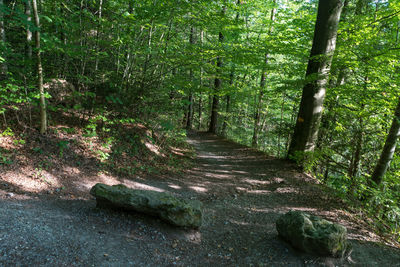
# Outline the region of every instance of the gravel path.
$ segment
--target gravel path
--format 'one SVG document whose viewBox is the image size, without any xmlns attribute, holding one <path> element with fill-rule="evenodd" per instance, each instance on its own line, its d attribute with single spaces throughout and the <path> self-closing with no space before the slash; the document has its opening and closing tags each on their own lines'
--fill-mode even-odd
<svg viewBox="0 0 400 267">
<path fill-rule="evenodd" d="M 321 185 L 316 184 L 308 177 L 296 171 L 294 166 L 284 161 L 267 157 L 261 153 L 207 134 L 191 134 L 188 140 L 197 150 L 194 168 L 174 177 L 142 178 L 136 182 L 162 190 L 166 190 L 178 195 L 202 201 L 204 205 L 204 225 L 198 230 L 177 229 L 154 218 L 138 214 L 132 214 L 96 209 L 94 200 L 89 198 L 81 200 L 64 200 L 54 196 L 29 197 L 0 191 L 0 266 L 211 266 L 400 266 L 400 250 L 373 243 L 375 236 L 360 223 L 355 222 L 349 214 L 341 211 L 342 203 L 323 192 Z M 277 217 L 291 209 L 303 210 L 343 224 L 349 229 L 349 237 L 354 248 L 351 258 L 342 260 L 316 257 L 294 251 L 276 235 L 275 224 Z"/>
</svg>

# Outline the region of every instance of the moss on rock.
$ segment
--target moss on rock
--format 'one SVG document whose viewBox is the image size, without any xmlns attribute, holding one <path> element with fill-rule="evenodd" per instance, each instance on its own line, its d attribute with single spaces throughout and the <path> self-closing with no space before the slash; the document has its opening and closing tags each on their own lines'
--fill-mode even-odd
<svg viewBox="0 0 400 267">
<path fill-rule="evenodd" d="M 168 193 L 152 191 L 131 189 L 121 184 L 112 186 L 98 183 L 91 189 L 90 194 L 96 197 L 97 206 L 103 208 L 123 209 L 123 210 L 139 212 L 159 217 L 165 221 L 177 226 L 196 228 L 200 227 L 202 222 L 202 204 L 198 201 L 190 201 L 176 197 Z"/>
<path fill-rule="evenodd" d="M 290 243 L 293 247 L 306 252 L 325 256 L 342 257 L 348 248 L 347 239 L 347 231 L 345 227 L 341 225 L 333 223 L 315 216 L 299 211 L 291 211 L 281 216 L 276 223 L 276 227 L 279 234 L 283 239 Z"/>
</svg>

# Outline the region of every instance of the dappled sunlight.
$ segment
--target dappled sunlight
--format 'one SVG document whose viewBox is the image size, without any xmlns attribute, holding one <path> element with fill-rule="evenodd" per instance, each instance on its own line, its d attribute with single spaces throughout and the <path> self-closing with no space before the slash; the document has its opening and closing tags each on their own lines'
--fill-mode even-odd
<svg viewBox="0 0 400 267">
<path fill-rule="evenodd" d="M 271 182 L 278 183 L 284 183 L 285 181 L 286 180 L 278 177 L 273 177 L 269 180 L 271 180 Z"/>
<path fill-rule="evenodd" d="M 240 187 L 238 186 L 237 185 L 236 190 L 239 191 L 247 192 L 248 189 L 244 187 Z"/>
<path fill-rule="evenodd" d="M 292 210 L 301 211 L 311 213 L 317 214 L 318 210 L 317 208 L 304 207 L 288 206 L 281 206 L 280 208 L 279 206 L 279 211 L 282 211 L 279 213 L 283 213 Z"/>
<path fill-rule="evenodd" d="M 178 190 L 183 188 L 182 187 L 177 185 L 172 184 L 168 184 L 168 187 Z"/>
<path fill-rule="evenodd" d="M 226 157 L 225 156 L 211 155 L 200 155 L 196 158 L 203 159 L 217 159 L 215 160 L 222 159 L 226 159 Z"/>
<path fill-rule="evenodd" d="M 97 183 L 103 183 L 109 185 L 113 185 L 121 183 L 118 179 L 113 176 L 108 175 L 103 173 L 101 173 L 98 175 L 93 177 L 92 179 L 88 180 L 89 179 L 82 181 L 76 181 L 75 183 L 80 185 L 87 189 L 88 191 L 92 187 Z"/>
<path fill-rule="evenodd" d="M 269 213 L 274 212 L 274 209 L 270 208 L 260 208 L 252 207 L 248 207 L 243 209 L 246 210 L 248 212 L 254 212 L 265 213 Z"/>
<path fill-rule="evenodd" d="M 201 244 L 202 242 L 202 235 L 200 231 L 194 230 L 191 230 L 183 232 L 183 235 L 186 240 L 195 244 Z"/>
<path fill-rule="evenodd" d="M 214 178 L 219 179 L 228 179 L 232 177 L 231 175 L 225 174 L 218 174 L 210 172 L 203 172 L 203 175 L 206 177 Z"/>
<path fill-rule="evenodd" d="M 250 194 L 268 194 L 272 192 L 268 190 L 267 190 L 247 190 L 247 193 Z"/>
<path fill-rule="evenodd" d="M 77 167 L 67 166 L 64 168 L 64 172 L 69 174 L 72 175 L 77 175 L 81 174 L 81 172 Z"/>
<path fill-rule="evenodd" d="M 243 181 L 252 185 L 266 185 L 271 184 L 271 181 L 258 180 L 252 179 L 247 179 L 249 178 L 243 180 Z"/>
<path fill-rule="evenodd" d="M 165 192 L 165 190 L 157 187 L 141 183 L 133 181 L 127 179 L 123 179 L 123 184 L 124 184 L 128 187 L 135 189 L 146 190 L 150 191 Z"/>
<path fill-rule="evenodd" d="M 20 169 L 22 170 L 16 171 L 10 171 L 3 173 L 0 177 L 3 182 L 11 184 L 16 187 L 20 190 L 33 193 L 44 191 L 56 188 L 61 187 L 61 185 L 57 177 L 56 177 L 47 171 L 46 170 L 36 169 L 36 172 L 29 175 L 29 176 L 25 174 L 30 172 L 25 168 Z"/>
<path fill-rule="evenodd" d="M 280 187 L 276 189 L 275 192 L 278 193 L 285 193 L 283 194 L 292 193 L 298 193 L 300 192 L 299 189 L 291 187 Z"/>
<path fill-rule="evenodd" d="M 251 223 L 243 221 L 233 220 L 231 218 L 230 223 L 242 226 L 246 226 L 251 225 Z"/>
<path fill-rule="evenodd" d="M 197 186 L 191 186 L 187 187 L 195 191 L 200 193 L 204 193 L 208 191 L 206 188 Z"/>
<path fill-rule="evenodd" d="M 145 146 L 152 152 L 158 156 L 166 157 L 165 156 L 165 155 L 160 152 L 160 148 L 157 146 L 149 142 L 145 142 Z"/>
</svg>

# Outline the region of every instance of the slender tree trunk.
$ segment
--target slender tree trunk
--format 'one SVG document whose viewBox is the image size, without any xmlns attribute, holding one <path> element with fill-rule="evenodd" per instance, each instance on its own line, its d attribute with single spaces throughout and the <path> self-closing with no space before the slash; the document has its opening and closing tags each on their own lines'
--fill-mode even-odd
<svg viewBox="0 0 400 267">
<path fill-rule="evenodd" d="M 67 53 L 63 53 L 61 57 L 63 62 L 61 71 L 64 78 L 66 78 L 67 77 L 69 61 L 69 57 L 68 57 Z M 64 23 L 62 23 L 61 26 L 60 33 L 60 37 L 65 49 L 67 46 L 67 35 Z M 60 9 L 61 17 L 65 19 L 65 21 L 67 16 L 66 16 L 64 8 L 65 9 L 66 9 L 65 5 L 62 3 L 60 3 Z"/>
<path fill-rule="evenodd" d="M 187 112 L 186 125 L 186 129 L 189 130 L 192 128 L 192 124 L 193 110 L 193 94 L 191 91 L 188 98 L 189 103 Z"/>
<path fill-rule="evenodd" d="M 226 137 L 227 135 L 228 121 L 230 116 L 229 116 L 231 105 L 231 97 L 228 93 L 228 95 L 226 95 L 226 106 L 225 110 L 226 114 L 224 120 L 221 133 L 222 135 L 222 136 Z"/>
<path fill-rule="evenodd" d="M 32 32 L 30 28 L 32 26 L 30 26 L 32 19 L 32 12 L 31 1 L 29 0 L 25 2 L 26 27 L 26 39 L 25 50 L 26 56 L 24 62 L 25 73 L 24 74 L 24 85 L 25 95 L 27 99 L 29 99 L 28 96 L 28 86 L 27 81 L 30 77 L 31 79 L 32 67 Z M 28 104 L 29 116 L 29 125 L 32 126 L 32 115 L 31 102 L 28 100 Z"/>
<path fill-rule="evenodd" d="M 218 118 L 219 100 L 219 96 L 215 94 L 214 93 L 212 100 L 211 115 L 209 128 L 208 132 L 216 134 L 217 128 Z M 220 89 L 221 85 L 221 81 L 220 78 L 216 78 L 214 87 L 216 92 Z"/>
<path fill-rule="evenodd" d="M 99 50 L 99 44 L 100 36 L 101 22 L 102 16 L 103 0 L 99 0 L 98 18 L 99 21 L 98 22 L 96 36 L 96 45 L 95 52 L 96 50 L 95 70 L 97 73 L 99 61 L 99 54 L 98 56 Z"/>
<path fill-rule="evenodd" d="M 342 7 L 342 1 L 338 0 L 319 0 L 317 19 L 315 28 L 312 48 L 306 74 L 306 79 L 310 80 L 304 87 L 300 107 L 292 140 L 290 146 L 288 156 L 296 156 L 297 151 L 303 153 L 303 157 L 299 159 L 302 166 L 304 162 L 304 152 L 313 152 L 315 147 L 320 123 L 328 78 L 333 54 L 335 50 L 336 44 L 337 31 Z"/>
<path fill-rule="evenodd" d="M 360 116 L 359 121 L 359 128 L 356 134 L 356 138 L 355 151 L 350 164 L 348 171 L 348 176 L 353 180 L 357 173 L 360 165 L 361 157 L 361 153 L 363 142 L 364 137 L 363 126 L 363 120 Z"/>
<path fill-rule="evenodd" d="M 37 61 L 37 70 L 38 80 L 37 85 L 39 90 L 40 98 L 40 120 L 41 124 L 40 129 L 40 133 L 42 134 L 46 133 L 47 129 L 47 120 L 46 103 L 43 85 L 43 73 L 41 60 L 40 43 L 40 24 L 37 6 L 37 2 L 36 0 L 32 0 L 32 4 L 36 29 L 35 34 L 35 41 Z"/>
<path fill-rule="evenodd" d="M 231 105 L 231 96 L 232 95 L 228 94 L 226 96 L 226 106 L 225 110 L 226 116 L 225 114 L 224 121 L 222 126 L 222 130 L 221 132 L 222 136 L 226 137 L 227 134 L 228 122 L 230 116 L 229 116 Z M 233 66 L 232 66 L 229 83 L 230 86 L 233 86 L 234 81 L 234 77 L 235 71 Z"/>
<path fill-rule="evenodd" d="M 225 137 L 227 136 L 228 121 L 229 117 L 230 107 L 231 97 L 229 92 L 226 96 L 226 111 L 225 109 L 226 114 L 224 118 L 224 121 L 222 126 L 221 135 Z M 231 70 L 230 77 L 230 81 L 229 83 L 232 87 L 234 80 L 235 70 L 235 66 L 233 63 Z M 239 10 L 236 14 L 236 17 L 235 20 L 237 24 L 239 21 L 240 14 Z M 235 33 L 233 37 L 233 38 L 235 42 L 238 38 L 238 35 Z M 240 4 L 241 6 L 241 0 L 237 0 L 236 4 L 238 8 L 239 6 Z"/>
<path fill-rule="evenodd" d="M 259 128 L 260 119 L 260 115 L 261 111 L 264 92 L 266 81 L 267 74 L 266 71 L 266 67 L 268 63 L 268 53 L 265 53 L 264 63 L 263 68 L 261 72 L 260 87 L 258 101 L 255 114 L 254 120 L 254 124 L 252 142 L 252 147 L 257 147 L 258 143 L 258 135 L 260 127 Z M 271 23 L 275 20 L 275 16 L 276 8 L 274 7 L 271 11 L 270 19 Z M 272 25 L 269 30 L 269 35 L 272 31 L 273 29 Z M 273 3 L 276 4 L 276 0 L 274 0 Z"/>
<path fill-rule="evenodd" d="M 27 18 L 26 35 L 26 54 L 29 60 L 31 60 L 32 56 L 32 33 L 30 29 L 30 24 L 32 19 L 31 14 L 31 3 L 30 1 L 26 1 L 25 6 L 25 14 Z"/>
<path fill-rule="evenodd" d="M 198 125 L 197 129 L 199 130 L 201 129 L 202 115 L 202 95 L 201 92 L 199 96 L 198 109 Z"/>
<path fill-rule="evenodd" d="M 370 179 L 377 185 L 381 183 L 386 172 L 389 167 L 395 151 L 396 147 L 397 140 L 400 135 L 400 98 L 399 98 L 392 123 L 392 124 L 387 137 L 381 155 Z"/>
<path fill-rule="evenodd" d="M 279 128 L 278 141 L 278 152 L 277 156 L 278 158 L 280 157 L 281 143 L 281 137 L 283 133 L 282 134 L 283 122 L 284 107 L 285 101 L 285 94 L 283 94 L 282 98 L 281 111 L 281 115 Z"/>
<path fill-rule="evenodd" d="M 265 67 L 268 61 L 268 56 L 269 55 L 265 54 L 265 58 L 264 67 L 261 73 L 260 88 L 259 92 L 258 101 L 254 118 L 254 124 L 252 140 L 252 147 L 257 147 L 258 143 L 258 135 L 259 131 L 260 115 L 261 111 L 262 103 L 266 81 L 266 74 Z"/>
<path fill-rule="evenodd" d="M 222 81 L 220 76 L 222 75 L 222 71 L 223 61 L 221 56 L 217 56 L 216 76 L 214 82 L 214 92 L 212 105 L 210 123 L 208 132 L 216 134 L 217 130 L 218 119 L 219 99 L 219 98 L 218 94 L 221 87 Z M 224 36 L 222 32 L 223 31 L 219 32 L 219 43 L 222 43 L 224 39 Z M 224 16 L 226 7 L 223 7 L 223 14 Z"/>
<path fill-rule="evenodd" d="M 0 12 L 0 37 L 2 44 L 3 42 L 2 46 L 6 47 L 6 34 L 4 20 L 3 13 Z M 1 76 L 6 77 L 8 72 L 8 67 L 5 54 L 0 54 L 4 61 L 0 63 L 1 64 L 0 68 L 0 72 Z M 4 4 L 3 0 L 0 0 L 0 6 L 3 6 Z"/>
<path fill-rule="evenodd" d="M 186 129 L 189 130 L 192 128 L 193 109 L 193 94 L 192 89 L 194 82 L 194 78 L 193 71 L 194 70 L 190 69 L 190 74 L 189 74 L 191 82 L 191 86 L 188 99 L 189 103 L 188 107 Z M 193 45 L 195 44 L 194 35 L 194 29 L 192 26 L 190 30 L 189 42 L 192 46 Z"/>
<path fill-rule="evenodd" d="M 149 29 L 148 38 L 148 45 L 147 43 L 148 49 L 148 53 L 145 59 L 145 61 L 143 67 L 141 83 L 140 89 L 138 97 L 141 97 L 144 93 L 146 84 L 146 80 L 147 76 L 148 65 L 151 59 L 152 42 L 154 26 L 153 28 L 153 22 L 151 22 L 151 25 Z"/>
<path fill-rule="evenodd" d="M 202 65 L 200 68 L 200 76 L 199 87 L 200 91 L 198 109 L 198 117 L 199 115 L 198 122 L 198 130 L 202 129 L 201 128 L 202 120 L 202 95 L 201 91 L 203 90 L 203 73 L 204 71 Z M 200 32 L 200 42 L 202 54 L 203 54 L 204 33 L 204 32 L 202 29 Z M 204 58 L 202 58 L 202 62 L 204 62 Z"/>
</svg>

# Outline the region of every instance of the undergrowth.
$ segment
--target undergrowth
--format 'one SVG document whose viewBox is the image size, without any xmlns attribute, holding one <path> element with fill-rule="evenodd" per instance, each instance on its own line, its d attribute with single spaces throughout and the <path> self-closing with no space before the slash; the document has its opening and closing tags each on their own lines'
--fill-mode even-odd
<svg viewBox="0 0 400 267">
<path fill-rule="evenodd" d="M 344 200 L 349 206 L 357 210 L 357 214 L 361 214 L 363 218 L 359 219 L 371 218 L 373 220 L 364 220 L 367 222 L 374 228 L 383 235 L 388 236 L 393 240 L 400 243 L 400 185 L 394 183 L 393 177 L 387 176 L 385 182 L 378 186 L 371 185 L 368 181 L 369 177 L 363 176 L 358 176 L 351 179 L 345 175 L 333 175 L 324 180 L 323 176 L 318 179 L 329 187 L 333 189 L 337 196 Z"/>
</svg>

